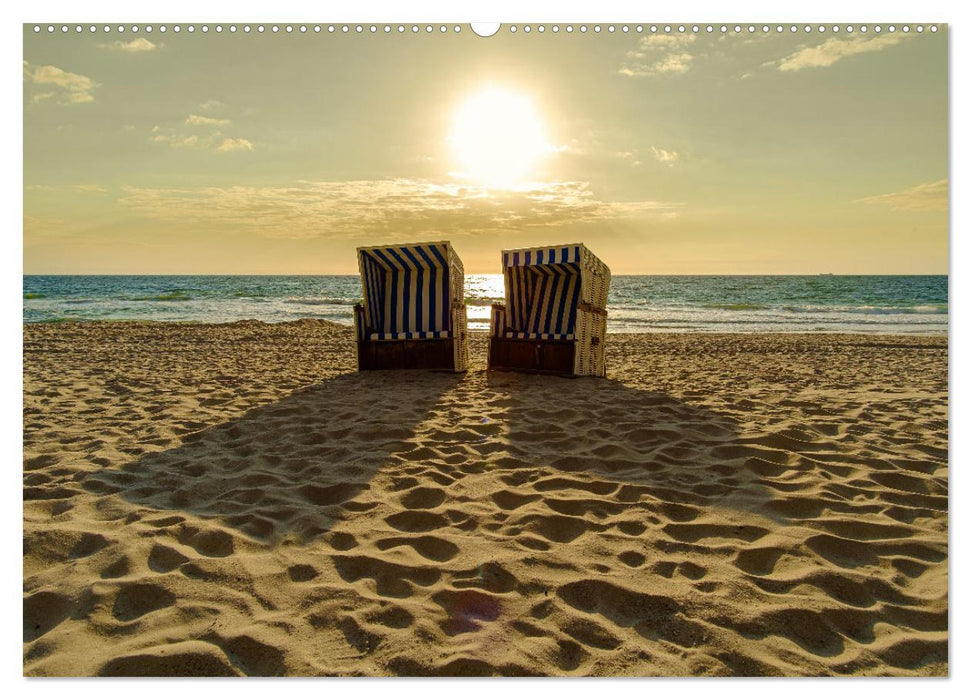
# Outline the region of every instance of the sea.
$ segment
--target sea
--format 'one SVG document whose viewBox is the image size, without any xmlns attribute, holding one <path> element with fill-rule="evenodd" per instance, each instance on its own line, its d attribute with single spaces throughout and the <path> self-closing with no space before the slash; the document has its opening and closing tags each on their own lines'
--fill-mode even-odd
<svg viewBox="0 0 971 700">
<path fill-rule="evenodd" d="M 613 276 L 608 305 L 608 332 L 837 332 L 939 334 L 948 331 L 948 279 L 947 275 L 913 276 L 684 276 Z M 251 319 L 274 323 L 313 317 L 351 326 L 353 305 L 359 302 L 362 294 L 359 276 L 56 276 L 30 275 L 23 277 L 23 319 L 25 323 L 113 320 L 171 321 L 217 323 Z M 491 304 L 504 300 L 502 275 L 465 275 L 469 325 L 471 330 L 488 330 Z"/>
</svg>

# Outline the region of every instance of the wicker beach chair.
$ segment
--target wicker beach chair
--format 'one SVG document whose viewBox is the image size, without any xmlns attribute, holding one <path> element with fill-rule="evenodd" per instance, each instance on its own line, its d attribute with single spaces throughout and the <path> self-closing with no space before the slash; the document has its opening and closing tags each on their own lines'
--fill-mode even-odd
<svg viewBox="0 0 971 700">
<path fill-rule="evenodd" d="M 502 264 L 505 284 L 506 304 L 493 304 L 492 309 L 489 367 L 553 373 L 575 376 L 605 376 L 604 344 L 606 333 L 606 307 L 611 271 L 581 243 L 561 246 L 502 251 Z"/>
<path fill-rule="evenodd" d="M 362 248 L 357 249 L 364 303 L 354 306 L 359 370 L 382 369 L 445 369 L 461 372 L 468 368 L 468 345 L 466 311 L 463 294 L 464 272 L 462 263 L 448 241 Z"/>
</svg>

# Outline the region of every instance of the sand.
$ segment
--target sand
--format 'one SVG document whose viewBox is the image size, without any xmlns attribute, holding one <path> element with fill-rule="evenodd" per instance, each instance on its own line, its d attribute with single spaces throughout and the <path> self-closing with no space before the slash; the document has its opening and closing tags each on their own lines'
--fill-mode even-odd
<svg viewBox="0 0 971 700">
<path fill-rule="evenodd" d="M 276 325 L 250 322 L 222 325 L 99 323 L 24 326 L 24 669 L 25 675 L 942 675 L 948 673 L 947 532 L 947 340 L 942 337 L 822 335 L 610 335 L 608 380 L 572 379 L 484 371 L 486 336 L 473 334 L 471 372 L 355 372 L 353 337 L 348 329 L 316 320 Z"/>
</svg>

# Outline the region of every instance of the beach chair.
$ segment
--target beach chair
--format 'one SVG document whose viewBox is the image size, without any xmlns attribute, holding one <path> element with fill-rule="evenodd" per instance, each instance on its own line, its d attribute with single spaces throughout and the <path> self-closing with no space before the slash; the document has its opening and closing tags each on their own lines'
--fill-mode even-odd
<svg viewBox="0 0 971 700">
<path fill-rule="evenodd" d="M 581 243 L 561 246 L 510 250 L 501 251 L 505 288 L 506 304 L 493 304 L 488 367 L 553 373 L 572 376 L 605 376 L 604 346 L 606 331 L 606 308 L 611 271 Z"/>
<path fill-rule="evenodd" d="M 354 307 L 359 370 L 386 369 L 445 369 L 460 372 L 468 368 L 468 345 L 463 265 L 448 241 L 442 242 L 381 246 L 358 249 L 358 260 L 363 290 L 363 303 Z"/>
</svg>

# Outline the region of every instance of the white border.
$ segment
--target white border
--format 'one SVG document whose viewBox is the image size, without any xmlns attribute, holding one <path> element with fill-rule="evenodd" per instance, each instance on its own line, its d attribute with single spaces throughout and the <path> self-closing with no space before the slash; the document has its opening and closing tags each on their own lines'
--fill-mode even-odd
<svg viewBox="0 0 971 700">
<path fill-rule="evenodd" d="M 59 0 L 5 6 L 3 75 L 8 95 L 21 92 L 22 22 L 100 22 L 125 23 L 258 21 L 289 22 L 450 22 L 488 21 L 562 23 L 598 22 L 703 23 L 743 22 L 844 23 L 948 23 L 951 43 L 951 234 L 950 266 L 951 358 L 956 358 L 968 345 L 966 332 L 967 284 L 959 273 L 965 258 L 961 222 L 967 186 L 960 176 L 967 150 L 965 133 L 952 125 L 968 124 L 966 63 L 971 40 L 962 39 L 967 26 L 961 2 L 884 0 L 865 8 L 840 0 L 816 0 L 802 4 L 770 2 L 671 2 L 667 5 L 601 0 L 526 3 L 521 0 L 501 0 L 465 4 L 442 0 L 419 2 L 324 3 L 275 1 L 271 3 L 204 3 L 186 0 L 169 0 L 156 6 L 126 2 L 71 2 Z M 9 100 L 2 149 L 8 206 L 3 246 L 4 285 L 0 299 L 4 331 L 2 388 L 5 399 L 0 417 L 0 434 L 9 457 L 6 461 L 4 560 L 12 570 L 3 577 L 2 610 L 8 623 L 0 660 L 3 682 L 14 694 L 43 698 L 137 694 L 140 700 L 220 692 L 217 681 L 78 681 L 22 679 L 21 632 L 15 622 L 21 615 L 21 474 L 14 457 L 22 452 L 21 431 L 22 263 L 22 106 Z M 233 684 L 233 695 L 261 698 L 285 682 L 296 692 L 417 697 L 490 692 L 516 696 L 543 693 L 579 697 L 606 690 L 614 698 L 659 694 L 710 693 L 748 698 L 784 694 L 788 700 L 876 693 L 883 700 L 914 697 L 927 692 L 935 697 L 957 696 L 968 674 L 963 667 L 964 598 L 956 594 L 951 600 L 951 680 L 789 681 L 718 680 L 500 681 L 491 686 L 459 681 L 355 681 L 329 680 L 327 688 L 304 685 L 302 681 L 250 681 Z M 952 429 L 950 462 L 961 466 L 951 477 L 951 590 L 957 594 L 965 583 L 967 528 L 960 507 L 964 502 L 963 473 L 967 441 Z M 951 416 L 964 417 L 968 375 L 960 362 L 951 362 Z"/>
</svg>

